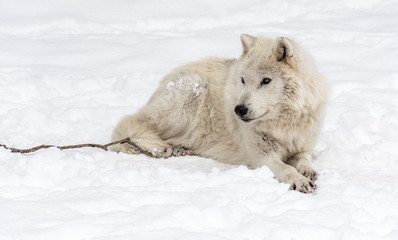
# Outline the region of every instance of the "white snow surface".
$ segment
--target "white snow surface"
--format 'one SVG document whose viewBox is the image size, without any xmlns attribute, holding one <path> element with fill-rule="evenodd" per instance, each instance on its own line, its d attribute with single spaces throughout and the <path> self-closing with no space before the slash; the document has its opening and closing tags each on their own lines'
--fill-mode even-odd
<svg viewBox="0 0 398 240">
<path fill-rule="evenodd" d="M 193 156 L 164 159 L 152 159 L 142 155 L 119 154 L 91 148 L 61 151 L 56 149 L 48 149 L 24 155 L 0 148 L 0 239 L 190 239 L 222 240 L 228 239 L 398 239 L 398 87 L 398 2 L 393 0 L 346 0 L 324 1 L 296 0 L 285 1 L 269 0 L 223 1 L 207 0 L 198 1 L 118 0 L 20 0 L 14 1 L 0 0 L 0 143 L 13 147 L 26 148 L 42 144 L 108 143 L 114 126 L 125 115 L 133 113 L 146 103 L 164 75 L 181 64 L 208 56 L 237 57 L 241 54 L 240 33 L 274 37 L 286 36 L 296 40 L 313 55 L 321 72 L 326 76 L 333 90 L 325 123 L 314 153 L 314 167 L 320 174 L 315 193 L 307 195 L 288 190 L 289 186 L 276 181 L 267 166 L 252 171 L 245 167 L 220 164 L 213 160 Z"/>
</svg>

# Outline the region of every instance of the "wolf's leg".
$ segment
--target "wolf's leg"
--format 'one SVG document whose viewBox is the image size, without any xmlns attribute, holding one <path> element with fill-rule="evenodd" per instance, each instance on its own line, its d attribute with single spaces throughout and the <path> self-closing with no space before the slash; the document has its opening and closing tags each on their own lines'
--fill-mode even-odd
<svg viewBox="0 0 398 240">
<path fill-rule="evenodd" d="M 262 156 L 262 164 L 267 165 L 274 174 L 275 178 L 284 183 L 290 184 L 292 190 L 296 190 L 304 193 L 308 193 L 312 192 L 316 189 L 316 185 L 309 179 L 300 174 L 295 168 L 287 164 L 282 161 L 284 155 L 286 155 L 287 151 L 283 146 L 273 139 L 265 135 L 261 136 L 261 140 L 257 141 L 257 146 L 259 146 L 259 149 Z"/>
<path fill-rule="evenodd" d="M 312 181 L 316 181 L 317 178 L 319 174 L 312 168 L 311 163 L 311 154 L 307 152 L 303 152 L 295 155 L 289 159 L 286 163 L 294 167 L 301 174 Z"/>
<path fill-rule="evenodd" d="M 112 136 L 113 141 L 115 141 L 129 137 L 130 137 L 133 142 L 142 149 L 146 151 L 151 152 L 154 157 L 160 158 L 165 157 L 165 158 L 169 157 L 173 154 L 173 150 L 172 146 L 163 141 L 145 122 L 139 120 L 136 115 L 127 116 L 121 120 L 115 129 Z M 115 145 L 110 149 L 117 152 L 122 152 L 132 154 L 139 154 L 139 152 L 131 146 L 128 143 Z"/>
</svg>

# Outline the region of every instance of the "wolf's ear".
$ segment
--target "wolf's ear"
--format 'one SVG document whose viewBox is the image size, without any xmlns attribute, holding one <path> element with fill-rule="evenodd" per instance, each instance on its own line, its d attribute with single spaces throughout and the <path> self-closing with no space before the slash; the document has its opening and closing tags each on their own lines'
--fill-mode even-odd
<svg viewBox="0 0 398 240">
<path fill-rule="evenodd" d="M 246 55 L 249 50 L 253 45 L 256 39 L 256 37 L 246 34 L 241 34 L 240 36 L 242 44 L 243 50 L 243 55 Z"/>
<path fill-rule="evenodd" d="M 296 61 L 294 57 L 294 46 L 293 41 L 289 39 L 284 37 L 278 37 L 276 41 L 276 46 L 274 50 L 274 54 L 278 62 L 284 62 L 291 66 L 292 68 L 296 68 Z"/>
</svg>

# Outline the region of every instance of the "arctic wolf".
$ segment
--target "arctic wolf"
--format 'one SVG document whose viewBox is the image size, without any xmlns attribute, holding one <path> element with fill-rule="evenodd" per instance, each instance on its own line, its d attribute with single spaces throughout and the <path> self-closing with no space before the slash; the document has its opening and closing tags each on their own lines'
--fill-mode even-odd
<svg viewBox="0 0 398 240">
<path fill-rule="evenodd" d="M 214 159 L 224 163 L 243 165 L 253 169 L 264 165 L 269 167 L 279 181 L 290 184 L 292 189 L 306 193 L 312 192 L 316 187 L 314 182 L 318 175 L 311 165 L 311 153 L 320 130 L 328 95 L 328 86 L 321 74 L 317 71 L 312 59 L 298 44 L 287 38 L 270 39 L 242 34 L 241 39 L 244 53 L 237 59 L 210 58 L 180 66 L 162 79 L 158 88 L 145 106 L 135 114 L 127 116 L 120 121 L 113 133 L 113 141 L 129 137 L 143 150 L 151 152 L 154 157 L 166 157 L 190 154 Z M 114 147 L 114 151 L 137 154 L 136 149 L 128 144 L 121 144 Z"/>
</svg>

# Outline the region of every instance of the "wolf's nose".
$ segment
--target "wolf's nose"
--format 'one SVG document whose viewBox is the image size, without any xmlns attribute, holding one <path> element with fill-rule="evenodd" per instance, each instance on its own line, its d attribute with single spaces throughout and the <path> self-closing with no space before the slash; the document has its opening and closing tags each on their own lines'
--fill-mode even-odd
<svg viewBox="0 0 398 240">
<path fill-rule="evenodd" d="M 248 108 L 244 105 L 237 105 L 234 110 L 237 115 L 241 117 L 242 117 L 247 114 L 248 110 Z"/>
</svg>

